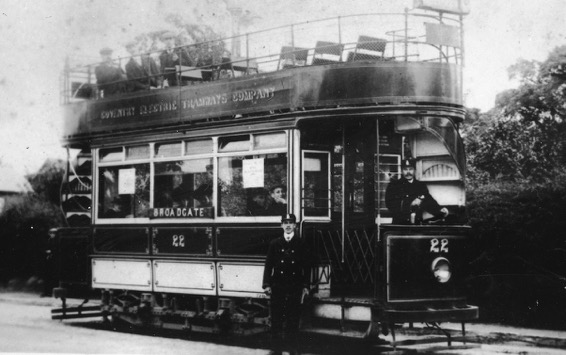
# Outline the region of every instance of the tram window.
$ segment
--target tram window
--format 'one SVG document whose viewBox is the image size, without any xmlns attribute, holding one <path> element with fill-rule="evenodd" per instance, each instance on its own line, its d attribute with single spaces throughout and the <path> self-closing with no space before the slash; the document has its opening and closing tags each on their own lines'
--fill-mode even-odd
<svg viewBox="0 0 566 355">
<path fill-rule="evenodd" d="M 425 156 L 429 156 L 448 155 L 449 153 L 447 149 L 442 142 L 437 139 L 432 133 L 426 132 L 422 132 L 416 135 L 415 143 L 416 145 L 415 150 L 417 157 Z"/>
<path fill-rule="evenodd" d="M 185 142 L 185 155 L 191 155 L 208 154 L 213 153 L 213 143 L 212 139 L 208 139 L 204 140 L 189 141 Z"/>
<path fill-rule="evenodd" d="M 169 157 L 180 156 L 181 154 L 181 142 L 175 142 L 173 143 L 169 143 L 155 144 L 155 149 L 154 156 L 159 158 L 162 157 Z"/>
<path fill-rule="evenodd" d="M 124 148 L 121 147 L 117 148 L 101 149 L 99 153 L 99 161 L 102 162 L 121 161 L 123 158 L 123 149 Z"/>
<path fill-rule="evenodd" d="M 313 152 L 303 151 L 303 198 L 304 215 L 311 217 L 329 217 L 330 213 L 330 200 L 331 202 L 329 180 L 330 174 L 329 167 L 330 153 L 326 152 Z"/>
<path fill-rule="evenodd" d="M 281 133 L 268 134 L 254 135 L 254 149 L 259 149 L 280 148 L 284 148 L 286 145 L 286 136 L 284 132 L 279 132 Z"/>
<path fill-rule="evenodd" d="M 412 158 L 416 159 L 415 178 L 425 183 L 429 193 L 436 202 L 450 211 L 449 220 L 454 221 L 463 216 L 461 207 L 465 204 L 465 191 L 458 163 L 463 157 L 463 151 L 457 129 L 449 119 L 438 117 L 398 117 L 394 120 L 384 120 L 379 122 L 379 176 L 378 180 L 379 198 L 379 211 L 382 223 L 391 223 L 393 215 L 385 203 L 388 187 L 392 181 L 401 178 L 401 170 L 400 163 L 403 159 Z M 426 219 L 432 217 L 430 211 L 423 210 L 421 218 Z"/>
<path fill-rule="evenodd" d="M 154 207 L 186 207 L 194 208 L 201 207 L 212 207 L 213 178 L 212 159 L 208 158 L 205 159 L 196 159 L 192 160 L 155 163 Z"/>
<path fill-rule="evenodd" d="M 131 218 L 148 217 L 149 203 L 150 177 L 150 171 L 149 164 L 137 164 L 132 165 L 113 167 L 100 168 L 99 173 L 99 181 L 100 183 L 99 194 L 98 218 Z"/>
<path fill-rule="evenodd" d="M 136 146 L 126 147 L 126 160 L 146 159 L 149 158 L 149 146 L 147 145 L 144 145 L 140 146 Z"/>
<path fill-rule="evenodd" d="M 219 215 L 224 216 L 279 216 L 287 211 L 287 157 L 285 153 L 277 154 L 250 155 L 242 157 L 224 157 L 219 159 L 219 177 L 218 181 L 219 193 Z"/>
<path fill-rule="evenodd" d="M 246 151 L 250 151 L 250 135 L 242 135 L 244 136 L 221 137 L 218 141 L 218 152 L 229 152 Z"/>
</svg>

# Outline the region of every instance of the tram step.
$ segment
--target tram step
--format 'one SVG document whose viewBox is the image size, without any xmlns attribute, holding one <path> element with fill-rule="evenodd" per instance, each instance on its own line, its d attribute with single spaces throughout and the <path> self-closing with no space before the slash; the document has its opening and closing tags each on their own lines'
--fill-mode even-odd
<svg viewBox="0 0 566 355">
<path fill-rule="evenodd" d="M 79 318 L 100 317 L 103 315 L 99 306 L 77 306 L 75 307 L 67 307 L 55 309 L 51 310 L 52 318 L 53 320 L 74 319 Z"/>
<path fill-rule="evenodd" d="M 347 305 L 345 306 L 352 305 L 357 305 L 371 307 L 374 303 L 374 299 L 367 297 L 325 297 L 321 298 L 312 298 L 311 301 L 312 303 L 321 304 L 332 304 Z"/>
</svg>

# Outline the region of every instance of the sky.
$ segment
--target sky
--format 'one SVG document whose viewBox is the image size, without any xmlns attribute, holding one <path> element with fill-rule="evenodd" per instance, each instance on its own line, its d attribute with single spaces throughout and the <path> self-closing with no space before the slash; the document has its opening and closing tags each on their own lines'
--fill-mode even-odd
<svg viewBox="0 0 566 355">
<path fill-rule="evenodd" d="M 20 0 L 0 0 L 0 164 L 11 166 L 17 174 L 35 173 L 47 158 L 65 158 L 66 152 L 61 148 L 62 116 L 59 101 L 59 77 L 67 56 L 89 62 L 99 61 L 98 50 L 104 46 L 121 47 L 136 35 L 152 30 L 168 29 L 160 15 L 166 13 L 178 13 L 197 22 L 209 24 L 219 32 L 230 35 L 230 19 L 225 0 L 147 0 L 127 1 L 105 0 L 60 0 L 42 1 Z M 493 107 L 496 94 L 518 84 L 507 78 L 507 68 L 520 58 L 543 61 L 554 47 L 566 44 L 566 27 L 564 23 L 566 0 L 469 0 L 471 12 L 464 19 L 464 40 L 467 64 L 464 68 L 464 96 L 466 106 L 479 108 L 484 112 Z M 413 0 L 355 0 L 349 1 L 321 0 L 230 0 L 248 12 L 253 21 L 243 32 L 323 18 L 383 11 L 403 11 L 405 6 L 411 7 Z"/>
</svg>

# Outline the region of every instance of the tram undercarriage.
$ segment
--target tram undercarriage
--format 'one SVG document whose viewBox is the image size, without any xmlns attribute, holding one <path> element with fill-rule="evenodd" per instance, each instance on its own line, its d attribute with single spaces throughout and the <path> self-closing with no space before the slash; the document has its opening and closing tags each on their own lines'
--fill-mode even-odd
<svg viewBox="0 0 566 355">
<path fill-rule="evenodd" d="M 125 322 L 135 326 L 150 326 L 165 329 L 211 333 L 229 333 L 239 335 L 249 335 L 267 331 L 269 324 L 269 312 L 267 302 L 260 300 L 228 298 L 172 294 L 165 294 L 107 291 L 103 291 L 101 302 L 102 315 L 105 319 L 114 322 Z"/>
<path fill-rule="evenodd" d="M 139 328 L 152 328 L 176 331 L 246 336 L 268 332 L 270 326 L 269 301 L 246 298 L 222 298 L 218 297 L 172 294 L 161 294 L 111 290 L 106 290 L 101 293 L 100 305 L 88 306 L 84 303 L 78 306 L 67 306 L 65 297 L 60 291 L 55 293 L 56 297 L 63 296 L 63 309 L 52 309 L 52 318 L 61 320 L 75 318 L 102 317 L 104 322 L 116 326 L 131 326 Z M 478 308 L 461 303 L 447 305 L 431 305 L 405 310 L 393 309 L 374 300 L 363 298 L 330 297 L 320 298 L 316 297 L 305 302 L 300 329 L 302 333 L 312 333 L 362 339 L 372 342 L 383 343 L 381 336 L 391 335 L 391 345 L 395 348 L 406 343 L 397 339 L 396 335 L 404 324 L 423 323 L 429 328 L 434 328 L 446 337 L 447 344 L 451 347 L 453 339 L 451 333 L 441 328 L 441 322 L 452 322 L 461 323 L 462 336 L 460 339 L 465 343 L 466 336 L 465 327 L 466 321 L 477 317 Z"/>
</svg>

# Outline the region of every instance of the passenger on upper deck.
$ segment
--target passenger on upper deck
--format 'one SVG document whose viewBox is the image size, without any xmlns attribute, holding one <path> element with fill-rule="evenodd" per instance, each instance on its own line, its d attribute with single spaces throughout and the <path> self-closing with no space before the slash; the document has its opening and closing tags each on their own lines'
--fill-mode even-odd
<svg viewBox="0 0 566 355">
<path fill-rule="evenodd" d="M 188 83 L 182 79 L 179 83 L 179 72 L 176 71 L 176 66 L 195 66 L 195 63 L 190 58 L 187 52 L 182 48 L 175 48 L 175 34 L 171 32 L 166 32 L 162 38 L 167 48 L 159 55 L 161 70 L 164 80 L 167 80 L 168 86 L 186 85 Z"/>
<path fill-rule="evenodd" d="M 125 92 L 125 82 L 126 76 L 123 70 L 112 61 L 112 49 L 108 48 L 104 48 L 99 51 L 102 59 L 102 63 L 94 69 L 97 80 L 98 87 L 101 92 L 102 97 L 107 97 L 115 94 Z"/>
<path fill-rule="evenodd" d="M 392 180 L 387 188 L 385 197 L 386 201 L 386 205 L 393 215 L 393 224 L 414 224 L 419 222 L 422 218 L 422 212 L 427 211 L 435 216 L 448 216 L 449 212 L 446 207 L 440 207 L 436 200 L 431 196 L 425 183 L 419 181 L 415 179 L 415 170 L 416 164 L 414 159 L 408 159 L 402 161 L 402 177 L 398 180 Z"/>
<path fill-rule="evenodd" d="M 132 91 L 147 90 L 150 86 L 155 88 L 160 86 L 160 78 L 158 77 L 159 73 L 156 63 L 147 53 L 140 55 L 136 41 L 132 41 L 126 44 L 126 48 L 132 57 L 126 65 L 126 72 L 129 82 L 129 86 Z"/>
</svg>

